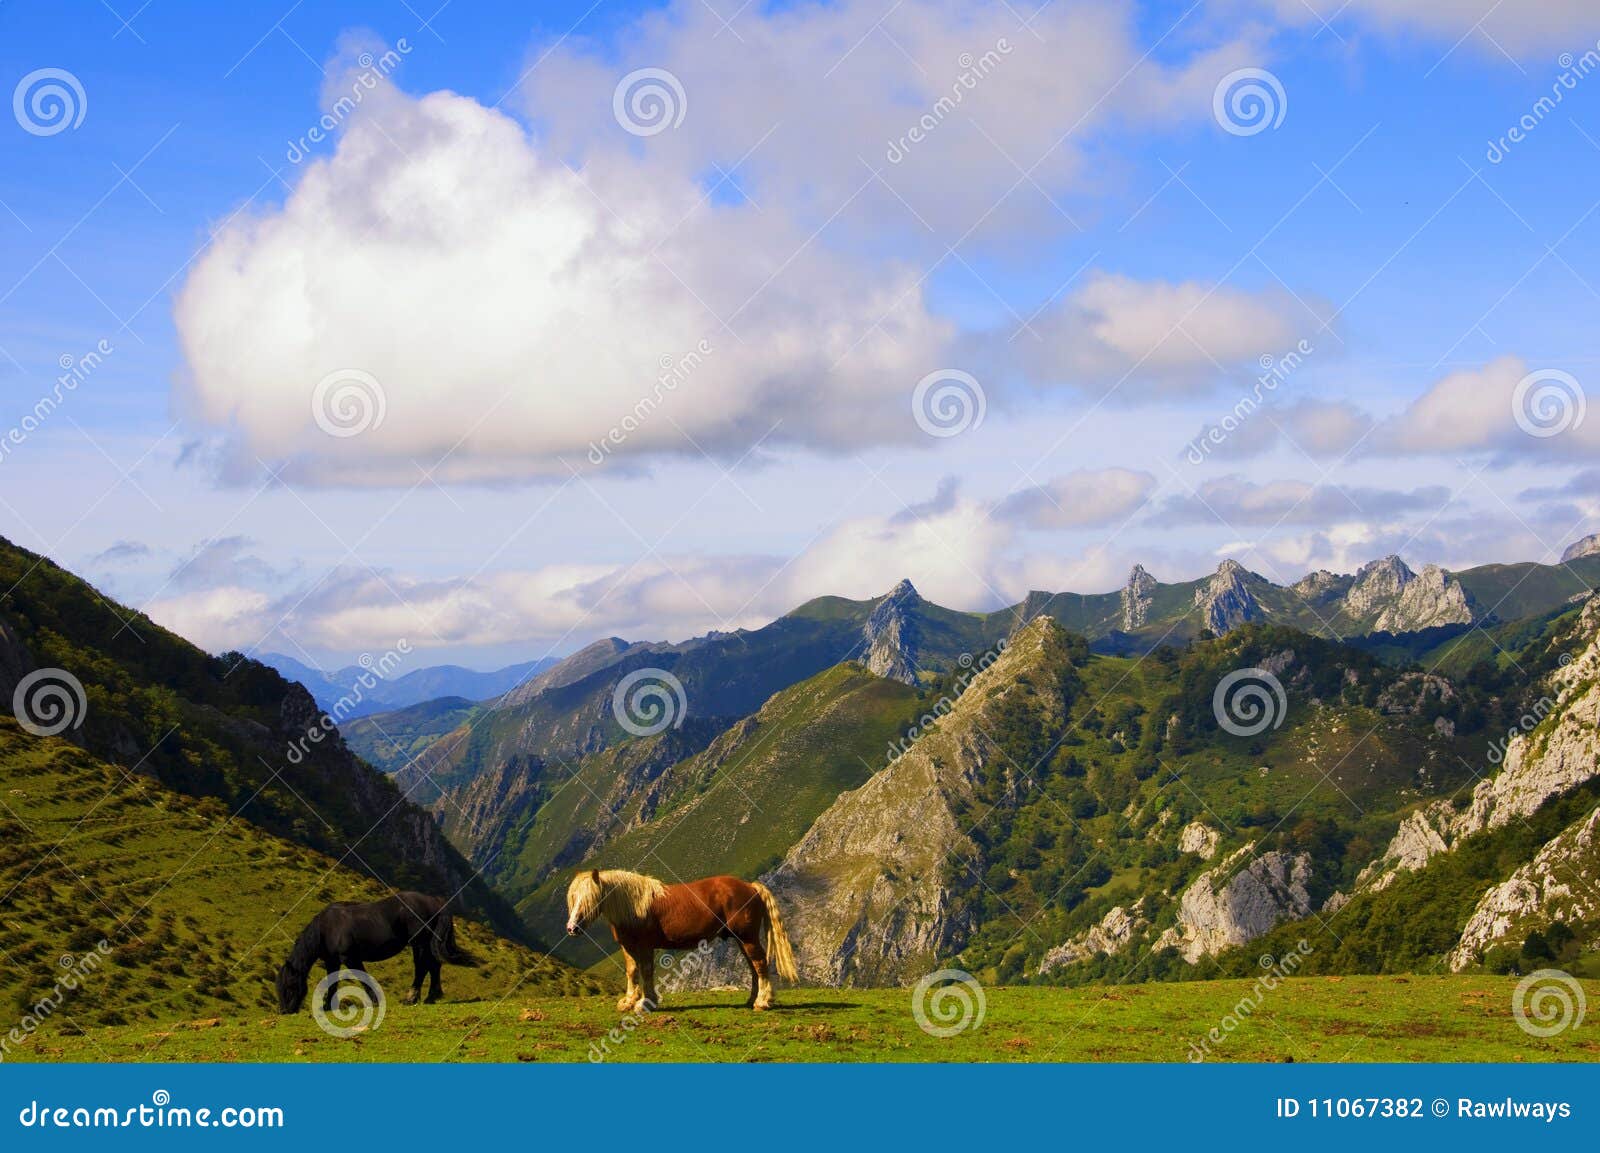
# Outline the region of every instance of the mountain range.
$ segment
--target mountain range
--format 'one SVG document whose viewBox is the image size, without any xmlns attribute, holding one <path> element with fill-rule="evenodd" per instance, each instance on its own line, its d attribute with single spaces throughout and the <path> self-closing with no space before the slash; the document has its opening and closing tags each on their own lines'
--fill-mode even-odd
<svg viewBox="0 0 1600 1153">
<path fill-rule="evenodd" d="M 1377 931 L 1407 920 L 1430 927 L 1430 953 L 1397 943 L 1408 965 L 1445 965 L 1507 948 L 1503 933 L 1465 944 L 1475 902 L 1534 862 L 1544 840 L 1472 865 L 1424 862 L 1419 878 L 1467 869 L 1448 901 L 1422 915 L 1403 903 L 1433 883 L 1380 865 L 1419 858 L 1413 841 L 1450 844 L 1448 835 L 1413 830 L 1418 814 L 1469 843 L 1489 826 L 1448 825 L 1438 807 L 1465 803 L 1477 781 L 1511 770 L 1511 753 L 1544 731 L 1521 720 L 1560 694 L 1561 659 L 1592 651 L 1600 559 L 1591 540 L 1558 565 L 1508 564 L 1453 571 L 1383 557 L 1349 574 L 1317 572 L 1285 587 L 1228 560 L 1206 579 L 1166 585 L 1137 565 L 1122 590 L 1105 594 L 1035 593 L 995 613 L 956 612 L 926 601 L 907 580 L 870 602 L 821 597 L 762 627 L 671 644 L 610 638 L 581 650 L 492 702 L 436 701 L 346 724 L 350 744 L 433 810 L 447 836 L 515 907 L 531 940 L 557 941 L 569 870 L 590 865 L 636 868 L 672 879 L 726 871 L 762 876 L 789 906 L 803 975 L 817 983 L 895 984 L 950 960 L 997 981 L 1081 981 L 1247 971 L 1240 949 L 1256 937 L 1349 909 Z M 1562 755 L 1581 767 L 1532 780 L 1530 813 L 1582 808 L 1596 770 L 1593 727 Z M 1217 687 L 1237 671 L 1265 685 L 1273 723 L 1241 737 L 1216 709 Z M 629 724 L 627 691 L 641 681 L 662 685 L 667 723 L 647 733 Z M 602 960 L 608 941 L 563 946 L 579 964 Z M 1348 969 L 1383 967 L 1381 955 L 1327 952 Z M 1593 935 L 1577 909 L 1565 930 Z"/>
<path fill-rule="evenodd" d="M 215 817 L 294 847 L 253 854 L 265 862 L 306 852 L 328 859 L 332 874 L 452 892 L 487 928 L 581 966 L 610 965 L 608 938 L 565 939 L 562 892 L 573 868 L 625 866 L 673 879 L 727 872 L 764 879 L 782 901 L 804 979 L 817 984 L 897 984 L 950 964 L 990 982 L 1082 983 L 1250 974 L 1262 949 L 1309 948 L 1305 969 L 1333 973 L 1560 965 L 1582 973 L 1600 942 L 1595 834 L 1600 828 L 1600 554 L 1580 546 L 1560 565 L 1510 564 L 1451 571 L 1382 558 L 1350 574 L 1315 573 L 1284 587 L 1229 561 L 1203 580 L 1166 585 L 1136 566 L 1123 590 L 1099 595 L 1039 592 L 994 613 L 957 612 L 925 600 L 908 580 L 871 601 L 819 597 L 765 626 L 671 643 L 603 639 L 485 699 L 451 695 L 345 721 L 325 742 L 302 743 L 320 717 L 310 692 L 240 654 L 205 655 L 39 557 L 0 546 L 0 689 L 9 694 L 36 670 L 70 670 L 85 686 L 83 725 L 47 739 L 6 723 L 0 759 L 19 780 L 48 761 L 58 791 L 96 764 L 218 807 Z"/>
</svg>

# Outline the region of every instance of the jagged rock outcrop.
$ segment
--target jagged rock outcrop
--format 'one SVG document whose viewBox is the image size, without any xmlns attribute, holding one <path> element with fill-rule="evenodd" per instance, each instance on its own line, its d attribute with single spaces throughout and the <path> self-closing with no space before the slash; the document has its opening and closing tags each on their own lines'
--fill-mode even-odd
<svg viewBox="0 0 1600 1153">
<path fill-rule="evenodd" d="M 1044 975 L 1055 969 L 1100 955 L 1114 956 L 1124 951 L 1135 936 L 1150 925 L 1145 913 L 1145 902 L 1142 898 L 1130 908 L 1119 906 L 1112 908 L 1101 921 L 1066 942 L 1049 950 L 1042 959 L 1037 973 Z"/>
<path fill-rule="evenodd" d="M 913 610 L 920 598 L 909 580 L 902 580 L 873 610 L 864 627 L 866 651 L 864 662 L 868 670 L 876 675 L 914 685 L 918 679 L 918 632 Z"/>
<path fill-rule="evenodd" d="M 1414 573 L 1399 556 L 1392 555 L 1365 564 L 1357 572 L 1345 599 L 1345 609 L 1351 616 L 1359 618 L 1374 614 L 1396 601 L 1405 587 L 1416 577 Z"/>
<path fill-rule="evenodd" d="M 921 974 L 940 957 L 957 952 L 975 925 L 963 894 L 972 881 L 959 863 L 981 860 L 981 851 L 968 834 L 975 787 L 987 765 L 1004 763 L 991 737 L 1004 706 L 1014 698 L 1026 701 L 1045 725 L 1060 725 L 1066 711 L 1058 681 L 1067 660 L 1064 633 L 1051 617 L 1033 619 L 1013 636 L 1001 657 L 977 674 L 940 723 L 860 788 L 841 794 L 765 879 L 780 897 L 803 981 L 828 985 L 896 985 Z"/>
<path fill-rule="evenodd" d="M 1291 590 L 1304 599 L 1315 599 L 1338 587 L 1343 578 L 1324 568 L 1309 573 L 1291 586 Z"/>
<path fill-rule="evenodd" d="M 1135 564 L 1121 593 L 1122 630 L 1126 632 L 1132 632 L 1146 625 L 1158 583 L 1152 575 L 1139 564 Z"/>
<path fill-rule="evenodd" d="M 1571 926 L 1600 919 L 1600 891 L 1594 880 L 1600 861 L 1600 807 L 1548 842 L 1532 861 L 1516 870 L 1508 880 L 1490 889 L 1480 901 L 1448 959 L 1451 969 L 1458 972 L 1478 962 L 1486 948 L 1503 941 L 1520 945 L 1529 932 L 1559 919 Z"/>
<path fill-rule="evenodd" d="M 1178 852 L 1195 854 L 1204 859 L 1209 859 L 1216 854 L 1220 839 L 1220 832 L 1197 820 L 1189 822 L 1179 833 Z"/>
<path fill-rule="evenodd" d="M 1477 618 L 1471 600 L 1460 582 L 1436 565 L 1427 565 L 1420 574 L 1414 572 L 1397 556 L 1392 555 L 1362 566 L 1344 598 L 1344 612 L 1357 621 L 1369 621 L 1372 631 L 1397 633 L 1455 624 L 1470 624 Z"/>
<path fill-rule="evenodd" d="M 1447 679 L 1432 673 L 1413 671 L 1399 676 L 1379 694 L 1376 703 L 1377 710 L 1387 715 L 1420 715 L 1429 704 L 1447 704 L 1456 698 L 1455 686 Z"/>
<path fill-rule="evenodd" d="M 1600 633 L 1600 597 L 1589 598 L 1574 633 L 1574 642 L 1585 645 L 1574 659 L 1556 669 L 1547 679 L 1548 692 L 1506 739 L 1500 772 L 1476 784 L 1466 807 L 1460 811 L 1448 800 L 1434 801 L 1406 817 L 1383 855 L 1365 869 L 1358 880 L 1358 888 L 1383 888 L 1392 882 L 1399 871 L 1420 869 L 1435 853 L 1448 851 L 1462 838 L 1530 815 L 1550 799 L 1600 774 Z"/>
<path fill-rule="evenodd" d="M 1561 563 L 1567 563 L 1585 557 L 1593 555 L 1600 555 L 1600 532 L 1586 536 L 1569 546 L 1562 554 Z"/>
<path fill-rule="evenodd" d="M 1309 855 L 1272 851 L 1253 858 L 1254 842 L 1230 854 L 1219 865 L 1197 877 L 1180 898 L 1177 924 L 1162 934 L 1154 948 L 1176 947 L 1189 964 L 1260 936 L 1284 920 L 1307 916 L 1313 909 L 1307 886 L 1311 875 Z"/>
<path fill-rule="evenodd" d="M 1261 619 L 1265 613 L 1248 586 L 1246 578 L 1254 576 L 1232 559 L 1223 562 L 1205 586 L 1195 591 L 1195 606 L 1199 611 L 1206 627 L 1219 636 L 1247 622 Z"/>
</svg>

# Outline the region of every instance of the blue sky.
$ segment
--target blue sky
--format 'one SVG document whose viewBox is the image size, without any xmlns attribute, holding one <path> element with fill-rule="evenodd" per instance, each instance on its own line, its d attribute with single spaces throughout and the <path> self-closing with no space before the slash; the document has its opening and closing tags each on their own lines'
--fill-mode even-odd
<svg viewBox="0 0 1600 1153">
<path fill-rule="evenodd" d="M 1600 529 L 1600 484 L 1583 472 L 1600 443 L 1584 390 L 1596 370 L 1600 25 L 1573 1 L 1515 14 L 1476 0 L 1355 0 L 1323 23 L 1301 2 L 970 4 L 852 0 L 831 5 L 411 4 L 52 4 L 0 3 L 0 73 L 16 114 L 0 119 L 0 422 L 0 532 L 77 570 L 208 647 L 274 648 L 330 662 L 408 642 L 432 658 L 484 665 L 571 649 L 601 634 L 657 639 L 761 622 L 814 594 L 876 595 L 904 576 L 953 607 L 992 608 L 1034 588 L 1113 589 L 1136 560 L 1166 580 L 1196 577 L 1230 555 L 1277 581 L 1398 551 L 1414 565 L 1554 558 L 1573 539 Z M 921 380 L 982 396 L 932 436 L 911 409 Z M 68 126 L 29 106 L 25 79 L 45 68 L 70 74 Z M 355 435 L 330 435 L 313 406 L 337 394 L 383 405 Z M 624 78 L 643 69 L 668 104 L 667 123 L 629 122 Z M 1242 82 L 1267 94 L 1270 124 L 1228 120 L 1226 96 Z M 1295 362 L 1266 390 L 1255 378 L 1292 352 Z M 74 388 L 56 378 L 100 347 Z M 300 148 L 322 116 L 334 130 Z"/>
</svg>

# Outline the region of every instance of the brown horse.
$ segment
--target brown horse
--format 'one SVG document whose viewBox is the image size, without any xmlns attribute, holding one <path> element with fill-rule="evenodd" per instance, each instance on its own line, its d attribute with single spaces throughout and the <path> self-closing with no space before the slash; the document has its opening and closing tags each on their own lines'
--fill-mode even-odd
<svg viewBox="0 0 1600 1153">
<path fill-rule="evenodd" d="M 617 1011 L 626 1013 L 641 1005 L 653 1010 L 660 1004 L 654 981 L 654 961 L 656 949 L 686 949 L 713 938 L 737 939 L 751 968 L 751 993 L 747 1006 L 760 1011 L 773 1006 L 768 960 L 783 979 L 794 981 L 797 975 L 791 946 L 785 934 L 774 896 L 764 885 L 729 876 L 717 876 L 669 886 L 655 877 L 619 870 L 592 870 L 579 873 L 568 887 L 568 934 L 578 935 L 596 916 L 605 916 L 625 954 L 628 985 Z"/>
</svg>

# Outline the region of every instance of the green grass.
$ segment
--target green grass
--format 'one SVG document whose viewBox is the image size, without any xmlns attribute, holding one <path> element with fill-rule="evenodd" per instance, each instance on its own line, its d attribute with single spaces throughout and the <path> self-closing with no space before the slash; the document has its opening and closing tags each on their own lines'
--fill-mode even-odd
<svg viewBox="0 0 1600 1153">
<path fill-rule="evenodd" d="M 602 1051 L 606 1059 L 631 1062 L 1185 1061 L 1194 1044 L 1252 994 L 1254 981 L 1237 981 L 1066 989 L 1007 987 L 987 989 L 982 1023 L 948 1039 L 930 1036 L 912 1018 L 912 990 L 797 989 L 781 991 L 778 1009 L 763 1014 L 745 1010 L 738 994 L 691 992 L 667 997 L 663 1006 L 624 1029 L 611 997 L 527 997 L 411 1007 L 391 1003 L 381 1027 L 346 1040 L 322 1034 L 309 1014 L 283 1018 L 257 1012 L 228 1014 L 216 1023 L 96 1028 L 77 1036 L 42 1039 L 13 1059 L 93 1061 L 532 1061 L 581 1062 Z M 1511 1013 L 1514 979 L 1487 976 L 1295 978 L 1264 994 L 1259 1007 L 1211 1048 L 1210 1060 L 1326 1062 L 1600 1061 L 1600 1025 L 1593 1018 L 1550 1039 L 1524 1034 Z M 1600 983 L 1589 983 L 1589 1000 L 1600 998 Z"/>
</svg>

